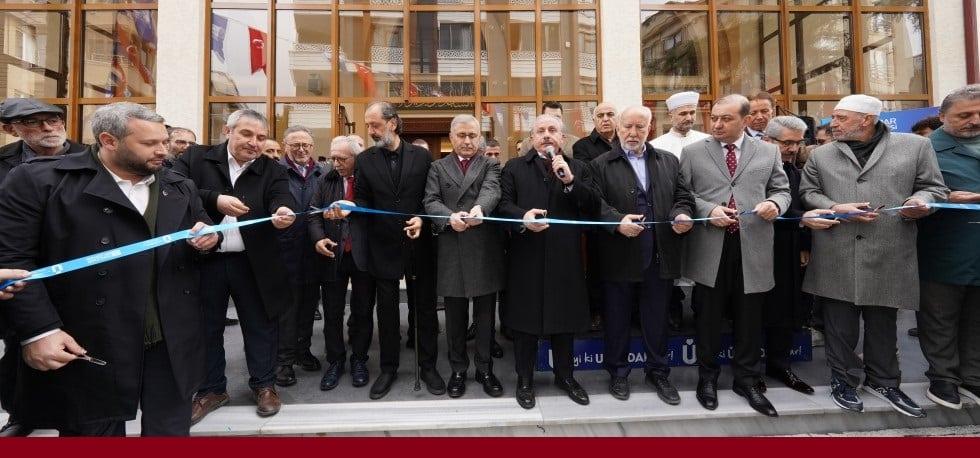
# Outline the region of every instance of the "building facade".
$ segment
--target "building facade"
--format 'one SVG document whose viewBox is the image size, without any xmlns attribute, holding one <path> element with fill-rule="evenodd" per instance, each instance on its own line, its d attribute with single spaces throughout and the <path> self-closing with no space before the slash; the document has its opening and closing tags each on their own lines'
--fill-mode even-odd
<svg viewBox="0 0 980 458">
<path fill-rule="evenodd" d="M 700 91 L 705 112 L 711 101 L 727 93 L 771 92 L 781 111 L 820 118 L 827 115 L 837 99 L 850 93 L 868 93 L 883 99 L 890 110 L 931 106 L 952 89 L 968 82 L 970 55 L 976 48 L 975 21 L 967 21 L 975 0 L 238 0 L 6 0 L 0 6 L 0 97 L 36 96 L 67 108 L 69 134 L 91 143 L 87 120 L 99 105 L 125 99 L 155 107 L 172 125 L 193 129 L 204 142 L 220 142 L 222 121 L 233 110 L 250 106 L 274 119 L 272 136 L 279 136 L 289 125 L 302 124 L 314 130 L 319 155 L 326 155 L 331 136 L 350 133 L 364 134 L 363 113 L 369 101 L 382 99 L 398 104 L 405 120 L 406 139 L 424 138 L 437 155 L 447 152 L 449 118 L 458 113 L 476 114 L 487 137 L 497 138 L 512 157 L 543 101 L 561 101 L 567 130 L 580 138 L 592 131 L 591 109 L 603 99 L 621 107 L 644 102 L 654 110 L 660 129 L 668 127 L 663 100 L 680 89 Z M 0 133 L 0 144 L 14 140 Z"/>
</svg>

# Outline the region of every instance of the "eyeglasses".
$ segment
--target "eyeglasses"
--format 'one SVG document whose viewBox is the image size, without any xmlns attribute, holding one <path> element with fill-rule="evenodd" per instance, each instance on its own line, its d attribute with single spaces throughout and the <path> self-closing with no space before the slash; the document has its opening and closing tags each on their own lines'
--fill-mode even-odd
<svg viewBox="0 0 980 458">
<path fill-rule="evenodd" d="M 64 120 L 60 117 L 51 117 L 53 118 L 42 119 L 32 118 L 15 120 L 10 123 L 15 124 L 20 124 L 26 127 L 31 128 L 37 128 L 44 124 L 53 127 L 60 127 L 64 125 Z"/>
<path fill-rule="evenodd" d="M 795 146 L 801 147 L 805 146 L 805 141 L 785 140 L 780 140 L 773 138 L 772 140 L 778 144 L 784 147 L 789 148 Z"/>
<path fill-rule="evenodd" d="M 293 149 L 311 149 L 315 146 L 314 145 L 309 143 L 290 143 L 292 144 L 287 144 L 287 146 Z"/>
</svg>

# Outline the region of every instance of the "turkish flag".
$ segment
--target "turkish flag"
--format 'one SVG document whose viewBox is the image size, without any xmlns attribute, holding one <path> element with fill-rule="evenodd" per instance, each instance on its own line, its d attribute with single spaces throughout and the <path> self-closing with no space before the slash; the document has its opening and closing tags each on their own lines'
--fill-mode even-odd
<svg viewBox="0 0 980 458">
<path fill-rule="evenodd" d="M 267 35 L 266 33 L 251 27 L 248 28 L 250 44 L 251 70 L 253 74 L 260 70 L 267 73 L 266 59 L 266 55 L 265 51 Z"/>
<path fill-rule="evenodd" d="M 368 67 L 359 63 L 355 63 L 356 72 L 359 79 L 361 80 L 362 86 L 366 96 L 375 97 L 375 81 L 372 70 Z"/>
</svg>

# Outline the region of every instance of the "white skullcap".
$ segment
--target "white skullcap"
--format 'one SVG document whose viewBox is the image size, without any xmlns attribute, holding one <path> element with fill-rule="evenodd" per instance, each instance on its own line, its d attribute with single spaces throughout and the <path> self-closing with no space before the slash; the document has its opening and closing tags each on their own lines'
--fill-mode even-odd
<svg viewBox="0 0 980 458">
<path fill-rule="evenodd" d="M 671 95 L 666 101 L 668 111 L 672 111 L 680 107 L 688 105 L 697 105 L 699 101 L 699 92 L 681 92 Z"/>
<path fill-rule="evenodd" d="M 843 97 L 836 106 L 834 110 L 845 110 L 877 116 L 879 116 L 883 109 L 883 105 L 882 101 L 876 98 L 862 94 L 857 94 Z"/>
</svg>

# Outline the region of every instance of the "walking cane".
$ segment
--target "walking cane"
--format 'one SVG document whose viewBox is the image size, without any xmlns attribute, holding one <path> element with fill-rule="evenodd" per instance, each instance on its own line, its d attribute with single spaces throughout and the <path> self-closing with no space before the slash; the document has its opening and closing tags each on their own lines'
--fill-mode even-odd
<svg viewBox="0 0 980 458">
<path fill-rule="evenodd" d="M 415 251 L 415 240 L 409 240 L 409 256 L 408 274 L 412 282 L 412 303 L 416 308 L 413 318 L 414 343 L 415 365 L 415 383 L 413 391 L 421 391 L 420 374 L 420 368 L 419 364 L 420 360 L 419 349 L 419 334 L 418 325 L 419 311 L 418 296 L 417 271 Z"/>
</svg>

